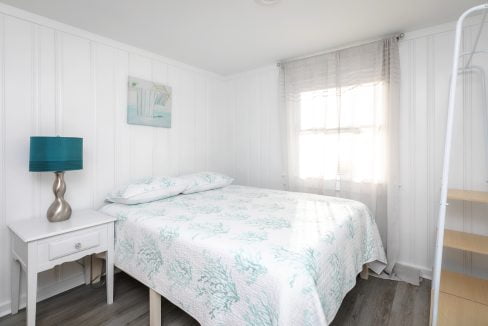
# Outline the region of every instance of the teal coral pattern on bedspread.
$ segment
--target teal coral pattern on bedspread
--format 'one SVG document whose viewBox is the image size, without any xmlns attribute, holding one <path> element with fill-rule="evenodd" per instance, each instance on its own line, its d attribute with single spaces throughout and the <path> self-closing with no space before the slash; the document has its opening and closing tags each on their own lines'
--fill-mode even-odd
<svg viewBox="0 0 488 326">
<path fill-rule="evenodd" d="M 262 326 L 285 325 L 328 325 L 333 319 L 345 295 L 355 284 L 357 275 L 365 262 L 377 272 L 381 272 L 387 262 L 377 227 L 366 206 L 356 201 L 317 195 L 239 186 L 229 186 L 219 189 L 173 197 L 138 205 L 109 204 L 100 210 L 117 218 L 115 240 L 115 265 L 154 289 L 189 313 L 203 325 L 237 325 Z"/>
</svg>

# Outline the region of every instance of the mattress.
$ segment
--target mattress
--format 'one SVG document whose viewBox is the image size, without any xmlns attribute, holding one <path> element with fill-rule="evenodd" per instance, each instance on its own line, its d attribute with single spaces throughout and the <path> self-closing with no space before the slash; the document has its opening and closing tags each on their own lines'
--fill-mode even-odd
<svg viewBox="0 0 488 326">
<path fill-rule="evenodd" d="M 347 199 L 240 186 L 230 186 L 220 189 L 186 195 L 181 195 L 149 203 L 136 205 L 108 204 L 100 211 L 117 218 L 115 226 L 115 265 L 127 273 L 153 289 L 194 317 L 202 325 L 328 325 L 336 314 L 344 297 L 355 285 L 357 276 L 365 263 L 376 272 L 381 272 L 386 263 L 386 257 L 375 221 L 364 204 Z"/>
</svg>

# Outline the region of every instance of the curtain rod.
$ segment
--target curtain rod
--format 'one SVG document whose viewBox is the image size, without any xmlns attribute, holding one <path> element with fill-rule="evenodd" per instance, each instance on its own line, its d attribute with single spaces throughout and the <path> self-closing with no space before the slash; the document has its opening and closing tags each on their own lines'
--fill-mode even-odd
<svg viewBox="0 0 488 326">
<path fill-rule="evenodd" d="M 295 57 L 290 58 L 282 60 L 277 63 L 277 65 L 279 68 L 282 64 L 299 60 L 310 58 L 316 56 L 322 55 L 338 51 L 352 47 L 363 45 L 388 38 L 388 37 L 383 37 L 381 38 L 377 38 L 366 41 L 361 41 L 338 47 L 318 52 L 312 54 Z M 399 41 L 404 38 L 405 34 L 406 33 L 400 33 L 389 37 L 391 37 L 395 37 L 397 41 Z"/>
</svg>

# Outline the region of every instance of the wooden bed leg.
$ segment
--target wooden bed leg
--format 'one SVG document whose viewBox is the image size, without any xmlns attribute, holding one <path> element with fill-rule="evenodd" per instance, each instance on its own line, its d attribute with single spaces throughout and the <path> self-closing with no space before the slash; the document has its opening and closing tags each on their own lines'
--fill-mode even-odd
<svg viewBox="0 0 488 326">
<path fill-rule="evenodd" d="M 91 281 L 91 255 L 89 255 L 84 257 L 84 271 L 85 283 L 86 285 L 90 285 Z"/>
<path fill-rule="evenodd" d="M 149 306 L 150 322 L 150 326 L 161 326 L 161 295 L 152 289 L 149 289 Z"/>
<path fill-rule="evenodd" d="M 91 274 L 92 278 L 91 282 L 92 284 L 96 284 L 100 282 L 101 280 L 103 263 L 101 259 L 100 259 L 95 256 L 92 261 L 91 266 Z"/>
<path fill-rule="evenodd" d="M 366 280 L 368 280 L 369 275 L 368 268 L 366 264 L 364 264 L 363 267 L 363 269 L 360 274 L 361 279 Z"/>
</svg>

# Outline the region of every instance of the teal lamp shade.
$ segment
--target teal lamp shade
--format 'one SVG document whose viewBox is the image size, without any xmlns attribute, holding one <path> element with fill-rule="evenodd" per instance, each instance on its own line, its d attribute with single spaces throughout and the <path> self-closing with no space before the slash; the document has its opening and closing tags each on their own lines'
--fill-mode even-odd
<svg viewBox="0 0 488 326">
<path fill-rule="evenodd" d="M 30 138 L 30 152 L 29 171 L 34 172 L 45 172 L 49 171 L 53 172 L 60 171 L 79 170 L 83 168 L 83 138 L 67 137 L 49 137 L 37 136 Z"/>
</svg>

